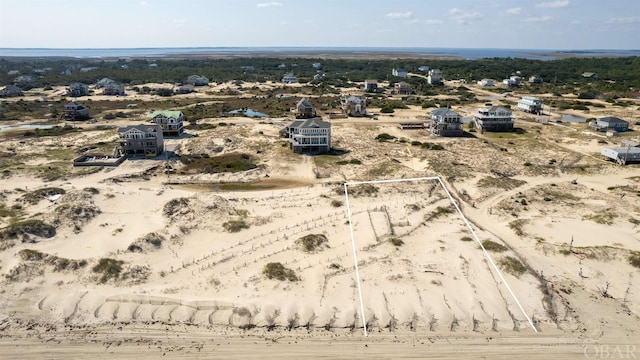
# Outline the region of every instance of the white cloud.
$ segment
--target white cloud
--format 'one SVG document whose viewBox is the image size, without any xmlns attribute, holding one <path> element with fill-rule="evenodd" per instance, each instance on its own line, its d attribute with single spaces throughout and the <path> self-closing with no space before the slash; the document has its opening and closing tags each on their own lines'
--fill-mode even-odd
<svg viewBox="0 0 640 360">
<path fill-rule="evenodd" d="M 543 16 L 541 17 L 530 17 L 525 19 L 524 21 L 527 22 L 544 22 L 549 21 L 553 19 L 551 16 Z"/>
<path fill-rule="evenodd" d="M 506 10 L 506 12 L 507 14 L 516 15 L 520 14 L 522 10 L 520 7 L 515 7 L 517 8 L 511 8 Z"/>
<path fill-rule="evenodd" d="M 143 0 L 139 2 L 139 6 L 140 5 L 144 7 L 152 7 L 152 5 L 148 2 L 144 0 Z"/>
<path fill-rule="evenodd" d="M 422 24 L 431 25 L 437 25 L 445 23 L 441 20 L 437 19 L 426 19 L 421 21 Z"/>
<path fill-rule="evenodd" d="M 570 2 L 569 0 L 556 0 L 558 1 L 545 2 L 539 3 L 535 5 L 535 7 L 540 8 L 561 8 L 569 6 Z"/>
<path fill-rule="evenodd" d="M 618 24 L 627 24 L 640 23 L 640 16 L 635 16 L 637 17 L 614 18 L 610 18 L 607 22 L 607 23 Z"/>
<path fill-rule="evenodd" d="M 448 11 L 451 17 L 451 18 L 461 24 L 466 23 L 470 20 L 476 19 L 480 17 L 482 15 L 476 12 L 467 11 L 457 8 L 453 8 Z"/>
<path fill-rule="evenodd" d="M 257 6 L 258 8 L 262 8 L 279 6 L 283 6 L 283 3 L 279 2 L 266 2 L 264 3 L 258 3 Z"/>
<path fill-rule="evenodd" d="M 399 12 L 389 13 L 385 15 L 385 17 L 392 18 L 409 18 L 412 16 L 412 12 L 410 11 L 402 13 Z"/>
</svg>

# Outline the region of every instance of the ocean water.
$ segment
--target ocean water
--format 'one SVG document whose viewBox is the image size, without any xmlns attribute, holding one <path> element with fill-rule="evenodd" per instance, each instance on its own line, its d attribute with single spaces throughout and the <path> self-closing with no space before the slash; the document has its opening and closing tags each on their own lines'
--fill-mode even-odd
<svg viewBox="0 0 640 360">
<path fill-rule="evenodd" d="M 364 56 L 369 53 L 409 54 L 427 57 L 453 57 L 467 59 L 494 58 L 519 58 L 547 60 L 570 56 L 575 57 L 595 57 L 608 56 L 612 57 L 629 56 L 640 56 L 640 50 L 560 50 L 526 49 L 470 48 L 454 48 L 384 47 L 185 47 L 181 48 L 74 48 L 67 49 L 51 48 L 0 48 L 0 57 L 51 57 L 96 58 L 165 57 L 165 56 L 193 54 L 200 55 L 213 54 L 211 55 L 246 56 L 255 53 L 277 56 L 282 55 L 327 55 L 335 53 L 350 54 Z"/>
</svg>

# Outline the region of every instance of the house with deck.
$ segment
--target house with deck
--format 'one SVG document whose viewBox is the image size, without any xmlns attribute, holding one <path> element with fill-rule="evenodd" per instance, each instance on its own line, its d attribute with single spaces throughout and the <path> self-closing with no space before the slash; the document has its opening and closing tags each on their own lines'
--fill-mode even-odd
<svg viewBox="0 0 640 360">
<path fill-rule="evenodd" d="M 378 84 L 377 80 L 372 79 L 368 79 L 364 81 L 363 92 L 373 93 L 377 92 L 378 86 Z"/>
<path fill-rule="evenodd" d="M 398 77 L 403 78 L 407 78 L 408 76 L 408 72 L 405 70 L 401 68 L 393 68 L 392 71 L 392 75 Z"/>
<path fill-rule="evenodd" d="M 394 85 L 394 93 L 397 94 L 404 95 L 408 95 L 412 94 L 412 88 L 410 84 L 406 82 L 399 82 L 395 84 Z"/>
<path fill-rule="evenodd" d="M 529 78 L 529 83 L 538 84 L 544 83 L 543 82 L 543 78 L 539 75 L 534 75 L 530 77 Z"/>
<path fill-rule="evenodd" d="M 517 105 L 518 109 L 522 110 L 522 111 L 534 114 L 542 114 L 543 106 L 539 98 L 528 96 L 524 96 L 518 101 Z"/>
<path fill-rule="evenodd" d="M 624 140 L 620 147 L 606 148 L 601 149 L 601 155 L 607 158 L 615 161 L 621 165 L 625 165 L 628 163 L 636 163 L 640 162 L 640 144 L 634 141 Z"/>
<path fill-rule="evenodd" d="M 294 72 L 289 72 L 285 74 L 282 79 L 282 83 L 288 84 L 292 84 L 297 82 L 297 77 L 292 73 Z"/>
<path fill-rule="evenodd" d="M 119 137 L 118 144 L 115 151 L 120 155 L 129 156 L 142 156 L 155 157 L 163 152 L 163 140 L 162 129 L 159 125 L 142 124 L 130 126 L 122 127 L 117 129 Z"/>
<path fill-rule="evenodd" d="M 480 80 L 476 83 L 480 86 L 485 87 L 490 87 L 495 85 L 495 83 L 493 79 L 492 79 L 485 78 L 485 79 Z"/>
<path fill-rule="evenodd" d="M 439 69 L 430 69 L 428 73 L 427 80 L 429 84 L 434 85 L 440 85 L 444 84 L 443 79 L 442 71 Z"/>
<path fill-rule="evenodd" d="M 89 109 L 80 104 L 75 100 L 65 105 L 64 106 L 64 113 L 63 115 L 65 119 L 70 121 L 85 120 L 89 118 Z"/>
<path fill-rule="evenodd" d="M 626 121 L 616 117 L 603 117 L 589 123 L 589 126 L 595 130 L 605 132 L 609 130 L 614 130 L 617 132 L 623 132 L 628 131 L 629 127 L 629 123 Z"/>
<path fill-rule="evenodd" d="M 8 97 L 23 96 L 23 92 L 21 88 L 17 86 L 13 85 L 8 85 L 0 89 L 0 97 Z"/>
<path fill-rule="evenodd" d="M 162 135 L 165 137 L 178 137 L 184 133 L 183 116 L 184 118 L 182 111 L 153 111 L 146 116 L 153 123 L 160 126 L 162 130 Z"/>
<path fill-rule="evenodd" d="M 206 86 L 209 84 L 209 80 L 207 77 L 199 75 L 192 75 L 187 78 L 187 83 L 193 86 Z"/>
<path fill-rule="evenodd" d="M 482 132 L 486 131 L 497 132 L 512 131 L 514 126 L 514 120 L 511 110 L 500 106 L 493 106 L 488 108 L 484 107 L 478 109 L 473 115 L 473 121 L 476 128 Z"/>
<path fill-rule="evenodd" d="M 331 123 L 316 117 L 317 118 L 295 120 L 281 131 L 280 135 L 288 138 L 290 147 L 294 153 L 325 153 L 330 151 L 331 147 Z"/>
<path fill-rule="evenodd" d="M 432 134 L 439 136 L 462 136 L 464 133 L 463 129 L 462 116 L 448 108 L 440 108 L 431 112 L 431 121 L 429 124 L 429 129 Z"/>
<path fill-rule="evenodd" d="M 363 96 L 346 95 L 341 97 L 341 108 L 343 113 L 348 116 L 355 117 L 367 116 L 366 109 L 366 98 Z"/>
<path fill-rule="evenodd" d="M 74 83 L 70 85 L 67 88 L 67 95 L 73 97 L 78 97 L 85 96 L 89 95 L 89 89 L 88 85 L 81 83 L 77 82 L 79 83 Z"/>
<path fill-rule="evenodd" d="M 297 102 L 295 108 L 291 109 L 294 114 L 295 118 L 300 119 L 306 119 L 316 117 L 316 111 L 310 102 L 308 98 L 303 98 Z"/>
</svg>

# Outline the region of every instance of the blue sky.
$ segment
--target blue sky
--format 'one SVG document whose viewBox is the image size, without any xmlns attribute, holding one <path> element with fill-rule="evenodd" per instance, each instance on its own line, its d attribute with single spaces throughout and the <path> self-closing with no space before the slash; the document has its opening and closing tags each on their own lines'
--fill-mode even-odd
<svg viewBox="0 0 640 360">
<path fill-rule="evenodd" d="M 640 0 L 440 0 L 281 0 L 275 1 L 251 0 L 0 0 L 0 47 L 100 48 L 109 47 L 201 47 L 234 46 L 415 47 L 568 49 L 640 49 Z"/>
</svg>

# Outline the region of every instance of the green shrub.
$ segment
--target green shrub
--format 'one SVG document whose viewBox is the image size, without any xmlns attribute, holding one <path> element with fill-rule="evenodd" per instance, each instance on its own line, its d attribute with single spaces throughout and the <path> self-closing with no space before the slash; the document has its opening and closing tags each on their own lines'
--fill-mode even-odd
<svg viewBox="0 0 640 360">
<path fill-rule="evenodd" d="M 386 133 L 381 133 L 375 137 L 375 141 L 376 140 L 380 142 L 384 142 L 396 139 L 396 137 Z"/>
<path fill-rule="evenodd" d="M 29 192 L 23 195 L 21 199 L 26 202 L 30 204 L 34 205 L 42 200 L 47 197 L 55 195 L 60 195 L 65 194 L 65 190 L 61 188 L 55 187 L 48 187 Z"/>
<path fill-rule="evenodd" d="M 27 234 L 45 238 L 50 238 L 56 235 L 56 231 L 55 227 L 40 220 L 30 219 L 32 220 L 26 220 L 13 223 L 6 227 L 0 230 L 0 239 L 5 238 L 14 239 L 12 238 L 17 238 L 21 235 L 27 235 Z"/>
<path fill-rule="evenodd" d="M 527 268 L 517 259 L 513 257 L 509 256 L 504 256 L 498 262 L 502 269 L 507 272 L 517 277 L 521 276 L 526 272 Z"/>
<path fill-rule="evenodd" d="M 294 271 L 290 269 L 285 267 L 285 266 L 278 262 L 274 263 L 273 262 L 268 264 L 263 268 L 263 273 L 268 279 L 272 279 L 282 281 L 288 280 L 289 281 L 297 281 L 300 279 L 296 275 Z"/>
<path fill-rule="evenodd" d="M 474 240 L 470 237 L 466 236 L 462 237 L 460 240 L 465 242 L 469 242 Z"/>
<path fill-rule="evenodd" d="M 322 234 L 308 234 L 303 237 L 298 239 L 295 243 L 300 246 L 303 251 L 308 253 L 313 252 L 317 250 L 321 250 L 322 248 L 327 247 L 328 240 L 326 236 Z"/>
<path fill-rule="evenodd" d="M 22 250 L 18 253 L 21 259 L 25 261 L 35 261 L 42 260 L 44 257 L 46 255 L 39 251 L 30 249 L 25 249 L 23 250 Z"/>
<path fill-rule="evenodd" d="M 100 283 L 105 283 L 111 279 L 117 280 L 122 270 L 123 261 L 110 258 L 101 258 L 96 266 L 93 267 L 93 272 L 98 273 L 103 275 L 99 278 Z"/>
<path fill-rule="evenodd" d="M 629 263 L 633 266 L 637 268 L 640 268 L 640 252 L 633 252 L 629 257 Z"/>
<path fill-rule="evenodd" d="M 249 225 L 243 220 L 230 220 L 224 223 L 223 224 L 223 228 L 229 232 L 233 232 L 232 233 L 241 231 L 243 229 L 248 229 Z"/>
<path fill-rule="evenodd" d="M 331 201 L 331 206 L 335 207 L 339 207 L 343 205 L 343 202 L 339 200 L 335 200 L 335 199 Z"/>
<path fill-rule="evenodd" d="M 436 209 L 429 213 L 424 215 L 424 221 L 427 222 L 438 218 L 444 215 L 450 214 L 454 212 L 454 210 L 450 207 L 444 207 L 438 206 Z"/>
<path fill-rule="evenodd" d="M 482 244 L 484 248 L 488 251 L 501 252 L 508 250 L 508 248 L 501 244 L 492 241 L 488 239 L 482 241 Z"/>
<path fill-rule="evenodd" d="M 398 238 L 390 238 L 389 240 L 394 246 L 398 247 L 403 245 L 404 243 L 404 241 Z"/>
</svg>

